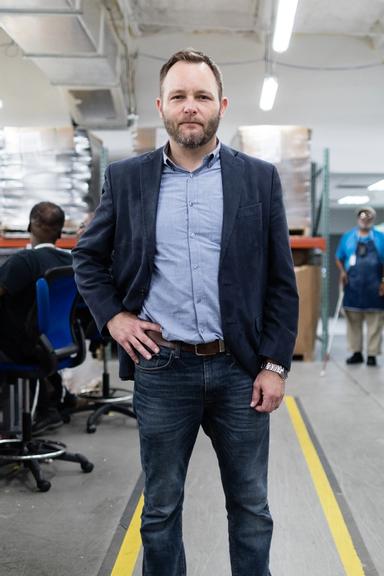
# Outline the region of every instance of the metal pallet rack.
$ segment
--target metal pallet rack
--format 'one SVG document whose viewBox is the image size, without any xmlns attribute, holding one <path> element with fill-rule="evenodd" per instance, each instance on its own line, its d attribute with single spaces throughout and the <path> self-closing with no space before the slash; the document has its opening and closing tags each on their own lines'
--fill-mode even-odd
<svg viewBox="0 0 384 576">
<path fill-rule="evenodd" d="M 329 148 L 323 150 L 323 163 L 319 168 L 314 162 L 312 165 L 311 188 L 312 224 L 312 236 L 315 238 L 320 236 L 323 240 L 323 245 L 321 251 L 321 310 L 322 334 L 320 338 L 321 342 L 321 358 L 325 358 L 329 335 L 328 325 L 329 313 L 329 295 L 330 291 L 329 278 L 330 248 L 330 237 L 329 214 L 330 207 L 329 194 Z M 321 177 L 321 190 L 318 195 L 318 182 Z"/>
</svg>

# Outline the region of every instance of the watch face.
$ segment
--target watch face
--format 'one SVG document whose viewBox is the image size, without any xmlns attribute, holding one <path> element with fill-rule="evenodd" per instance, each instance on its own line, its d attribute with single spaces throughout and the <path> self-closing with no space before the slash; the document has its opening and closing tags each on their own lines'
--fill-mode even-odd
<svg viewBox="0 0 384 576">
<path fill-rule="evenodd" d="M 280 374 L 284 369 L 283 367 L 277 364 L 276 364 L 269 362 L 266 367 L 271 370 L 276 372 Z"/>
<path fill-rule="evenodd" d="M 276 373 L 284 380 L 286 380 L 288 376 L 288 371 L 282 366 L 278 364 L 275 364 L 269 361 L 265 361 L 261 366 L 262 369 L 265 369 Z"/>
<path fill-rule="evenodd" d="M 266 365 L 266 369 L 274 372 L 278 374 L 284 379 L 288 378 L 287 377 L 287 372 L 283 366 L 269 362 Z"/>
</svg>

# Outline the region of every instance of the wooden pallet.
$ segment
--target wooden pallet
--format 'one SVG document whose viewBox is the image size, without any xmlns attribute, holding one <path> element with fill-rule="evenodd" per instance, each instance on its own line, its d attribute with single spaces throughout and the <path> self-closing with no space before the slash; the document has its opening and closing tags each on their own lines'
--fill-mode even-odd
<svg viewBox="0 0 384 576">
<path fill-rule="evenodd" d="M 303 227 L 290 227 L 289 230 L 289 235 L 292 236 L 309 236 L 311 235 L 311 231 L 309 226 L 305 226 Z"/>
<path fill-rule="evenodd" d="M 306 362 L 313 361 L 314 356 L 314 352 L 312 351 L 308 351 L 301 354 L 294 354 L 292 360 L 295 361 L 302 361 Z"/>
</svg>

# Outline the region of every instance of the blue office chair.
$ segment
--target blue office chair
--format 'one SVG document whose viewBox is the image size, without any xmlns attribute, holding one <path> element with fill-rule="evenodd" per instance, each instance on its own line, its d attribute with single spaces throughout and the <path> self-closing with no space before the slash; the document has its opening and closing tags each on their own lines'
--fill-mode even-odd
<svg viewBox="0 0 384 576">
<path fill-rule="evenodd" d="M 0 463 L 18 462 L 30 469 L 36 481 L 38 489 L 43 492 L 49 490 L 51 485 L 42 475 L 39 462 L 52 458 L 79 463 L 85 473 L 91 472 L 94 466 L 87 458 L 80 454 L 67 452 L 66 445 L 60 442 L 41 439 L 32 439 L 32 415 L 30 410 L 29 387 L 30 383 L 49 376 L 61 369 L 76 366 L 83 362 L 86 354 L 84 336 L 79 322 L 75 320 L 75 310 L 78 293 L 74 280 L 72 266 L 49 269 L 43 278 L 39 278 L 36 283 L 36 305 L 28 322 L 27 330 L 28 334 L 34 335 L 35 345 L 32 356 L 37 359 L 30 363 L 0 362 L 0 376 L 11 384 L 22 378 L 22 418 L 21 433 L 17 437 L 0 440 Z"/>
</svg>

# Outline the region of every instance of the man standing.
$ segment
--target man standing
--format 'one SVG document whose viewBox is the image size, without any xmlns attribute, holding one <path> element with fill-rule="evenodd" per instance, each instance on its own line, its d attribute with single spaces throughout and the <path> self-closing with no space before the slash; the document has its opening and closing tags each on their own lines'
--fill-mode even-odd
<svg viewBox="0 0 384 576">
<path fill-rule="evenodd" d="M 184 576 L 186 572 L 181 521 L 185 476 L 200 424 L 209 437 L 218 457 L 226 499 L 232 571 L 235 576 L 267 576 L 272 526 L 267 500 L 269 414 L 281 404 L 296 334 L 298 301 L 279 178 L 273 166 L 230 149 L 217 141 L 216 130 L 229 102 L 223 97 L 221 72 L 209 57 L 192 49 L 175 53 L 160 70 L 160 96 L 155 103 L 170 138 L 166 146 L 146 155 L 112 164 L 107 170 L 105 185 L 97 214 L 74 251 L 74 263 L 79 289 L 94 315 L 100 331 L 108 331 L 119 344 L 120 376 L 135 379 L 134 403 L 139 425 L 142 463 L 146 480 L 141 532 L 144 550 L 143 571 L 144 576 Z"/>
<path fill-rule="evenodd" d="M 15 362 L 26 363 L 36 361 L 34 354 L 36 342 L 34 336 L 27 331 L 28 320 L 34 309 L 36 285 L 36 281 L 50 268 L 73 265 L 71 254 L 63 250 L 56 248 L 55 243 L 60 238 L 65 218 L 63 210 L 56 204 L 49 202 L 41 202 L 33 206 L 30 214 L 28 230 L 30 234 L 31 245 L 32 249 L 24 249 L 9 257 L 0 269 L 0 354 Z M 58 410 L 64 399 L 61 376 L 57 373 L 41 381 L 36 418 L 33 425 L 33 434 L 39 434 L 47 430 L 51 430 L 63 424 L 63 420 Z M 72 395 L 66 392 L 66 403 L 73 400 Z"/>
<path fill-rule="evenodd" d="M 367 324 L 367 366 L 377 366 L 376 356 L 381 353 L 382 332 L 384 316 L 384 234 L 374 228 L 376 213 L 374 209 L 370 207 L 360 208 L 357 214 L 357 226 L 343 235 L 336 252 L 336 264 L 340 272 L 340 281 L 344 288 L 344 296 L 343 303 L 347 324 L 347 332 L 348 344 L 353 354 L 346 360 L 346 364 L 358 364 L 364 362 L 363 351 L 363 328 L 364 320 Z"/>
</svg>

